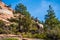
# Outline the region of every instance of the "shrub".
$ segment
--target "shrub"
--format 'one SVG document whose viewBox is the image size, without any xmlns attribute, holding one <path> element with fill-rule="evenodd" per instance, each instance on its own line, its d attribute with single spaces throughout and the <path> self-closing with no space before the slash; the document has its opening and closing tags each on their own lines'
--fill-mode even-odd
<svg viewBox="0 0 60 40">
<path fill-rule="evenodd" d="M 39 34 L 35 34 L 34 33 L 33 38 L 38 38 L 43 39 L 47 36 L 43 33 Z"/>
<path fill-rule="evenodd" d="M 19 40 L 16 38 L 4 38 L 6 39 L 2 39 L 5 40 Z"/>
</svg>

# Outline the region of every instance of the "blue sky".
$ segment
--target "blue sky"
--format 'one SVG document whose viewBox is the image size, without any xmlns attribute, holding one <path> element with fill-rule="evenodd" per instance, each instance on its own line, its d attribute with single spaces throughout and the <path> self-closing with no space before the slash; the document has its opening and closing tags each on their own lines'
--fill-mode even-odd
<svg viewBox="0 0 60 40">
<path fill-rule="evenodd" d="M 42 19 L 43 21 L 45 16 L 47 13 L 48 7 L 50 4 L 53 8 L 58 19 L 60 19 L 60 0 L 3 0 L 4 3 L 10 5 L 8 4 L 12 4 L 12 8 L 14 9 L 16 4 L 21 3 L 22 3 L 26 6 L 28 11 L 29 11 L 32 16 L 37 17 L 38 17 L 38 19 L 42 21 Z"/>
</svg>

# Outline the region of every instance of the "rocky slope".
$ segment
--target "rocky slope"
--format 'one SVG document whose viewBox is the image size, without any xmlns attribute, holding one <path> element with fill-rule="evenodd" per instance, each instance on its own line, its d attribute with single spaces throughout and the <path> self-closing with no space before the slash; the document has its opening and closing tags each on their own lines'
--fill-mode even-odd
<svg viewBox="0 0 60 40">
<path fill-rule="evenodd" d="M 4 21 L 6 24 L 11 23 L 6 19 L 11 19 L 9 18 L 13 17 L 13 10 L 5 4 L 4 3 L 0 1 L 0 20 Z"/>
</svg>

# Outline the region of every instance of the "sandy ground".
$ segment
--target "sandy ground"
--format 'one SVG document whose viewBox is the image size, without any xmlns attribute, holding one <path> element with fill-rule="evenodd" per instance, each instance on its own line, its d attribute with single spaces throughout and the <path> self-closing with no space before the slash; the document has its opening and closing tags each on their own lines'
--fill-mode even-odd
<svg viewBox="0 0 60 40">
<path fill-rule="evenodd" d="M 42 40 L 44 39 L 39 39 L 27 38 L 22 38 L 21 35 L 17 35 L 7 34 L 0 34 L 0 40 L 4 39 L 5 38 L 16 38 L 20 40 Z"/>
</svg>

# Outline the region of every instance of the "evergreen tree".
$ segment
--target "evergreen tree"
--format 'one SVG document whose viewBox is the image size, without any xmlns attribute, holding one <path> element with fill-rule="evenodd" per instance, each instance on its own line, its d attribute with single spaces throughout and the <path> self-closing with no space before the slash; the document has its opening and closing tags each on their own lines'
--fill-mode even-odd
<svg viewBox="0 0 60 40">
<path fill-rule="evenodd" d="M 45 15 L 45 23 L 48 27 L 52 28 L 56 26 L 58 26 L 59 22 L 59 21 L 56 17 L 54 11 L 51 6 L 50 4 L 49 6 L 49 10 L 47 10 L 48 13 L 49 14 Z"/>
<path fill-rule="evenodd" d="M 25 6 L 21 3 L 17 4 L 19 5 L 16 5 L 15 9 L 17 13 L 21 13 L 26 10 L 27 10 Z"/>
<path fill-rule="evenodd" d="M 25 6 L 21 3 L 20 3 L 15 7 L 16 13 L 20 13 L 26 16 L 30 16 L 30 14 L 27 10 L 26 6 Z"/>
<path fill-rule="evenodd" d="M 15 8 L 16 13 L 20 13 L 24 16 L 23 18 L 20 14 L 19 16 L 18 20 L 19 18 L 18 23 L 18 31 L 25 31 L 25 32 L 29 30 L 29 27 L 31 23 L 31 19 L 30 14 L 27 10 L 27 9 L 23 4 L 19 3 Z"/>
</svg>

